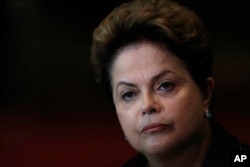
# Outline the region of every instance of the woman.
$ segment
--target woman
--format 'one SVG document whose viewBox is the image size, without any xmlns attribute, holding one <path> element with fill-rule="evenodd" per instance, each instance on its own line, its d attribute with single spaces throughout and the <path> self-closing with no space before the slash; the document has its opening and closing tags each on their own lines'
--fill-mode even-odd
<svg viewBox="0 0 250 167">
<path fill-rule="evenodd" d="M 118 118 L 127 141 L 140 153 L 123 166 L 150 167 L 178 167 L 225 166 L 229 166 L 229 151 L 245 149 L 244 145 L 240 144 L 237 139 L 226 133 L 216 122 L 211 119 L 210 104 L 214 83 L 211 73 L 212 69 L 212 58 L 209 43 L 209 34 L 199 17 L 191 10 L 172 1 L 162 0 L 136 0 L 129 3 L 124 3 L 109 14 L 93 32 L 92 59 L 97 74 L 98 80 L 113 100 Z"/>
</svg>

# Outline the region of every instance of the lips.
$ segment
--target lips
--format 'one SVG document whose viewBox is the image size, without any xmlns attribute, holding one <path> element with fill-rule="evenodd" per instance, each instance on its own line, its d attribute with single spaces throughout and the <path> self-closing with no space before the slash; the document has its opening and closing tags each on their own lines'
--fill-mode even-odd
<svg viewBox="0 0 250 167">
<path fill-rule="evenodd" d="M 141 133 L 146 132 L 154 132 L 161 131 L 165 129 L 170 128 L 171 125 L 170 124 L 158 123 L 152 123 L 150 124 L 149 124 L 143 127 L 141 131 Z"/>
</svg>

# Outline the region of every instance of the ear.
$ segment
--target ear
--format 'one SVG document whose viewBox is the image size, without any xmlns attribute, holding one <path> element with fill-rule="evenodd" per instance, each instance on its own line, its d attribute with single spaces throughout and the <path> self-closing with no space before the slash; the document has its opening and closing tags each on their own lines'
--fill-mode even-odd
<svg viewBox="0 0 250 167">
<path fill-rule="evenodd" d="M 212 77 L 208 77 L 206 80 L 206 84 L 207 86 L 205 92 L 204 104 L 208 109 L 208 105 L 209 106 L 212 95 L 212 94 L 214 87 L 214 79 Z"/>
</svg>

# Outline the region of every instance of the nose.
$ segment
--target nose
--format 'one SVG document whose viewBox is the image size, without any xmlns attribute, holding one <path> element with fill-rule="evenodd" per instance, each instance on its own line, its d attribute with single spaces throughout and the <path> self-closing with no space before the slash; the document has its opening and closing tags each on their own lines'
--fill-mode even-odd
<svg viewBox="0 0 250 167">
<path fill-rule="evenodd" d="M 148 93 L 144 95 L 143 95 L 141 107 L 141 110 L 143 115 L 148 114 L 158 113 L 160 111 L 160 107 L 159 103 L 160 103 L 154 95 Z"/>
</svg>

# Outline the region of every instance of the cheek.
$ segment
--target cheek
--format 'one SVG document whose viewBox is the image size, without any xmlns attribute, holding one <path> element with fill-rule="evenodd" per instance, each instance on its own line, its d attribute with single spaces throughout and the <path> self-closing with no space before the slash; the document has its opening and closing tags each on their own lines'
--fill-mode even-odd
<svg viewBox="0 0 250 167">
<path fill-rule="evenodd" d="M 192 124 L 193 121 L 195 121 L 195 119 L 201 119 L 203 114 L 205 110 L 205 107 L 203 106 L 202 97 L 199 91 L 200 90 L 193 89 L 189 88 L 191 89 L 186 89 L 185 91 L 181 92 L 168 103 L 168 106 L 165 106 L 167 110 L 169 110 L 170 113 L 169 113 L 172 118 L 176 123 L 181 124 L 186 124 L 182 126 L 186 126 L 188 124 Z"/>
<path fill-rule="evenodd" d="M 184 134 L 188 134 L 193 132 L 190 131 L 195 131 L 201 128 L 203 128 L 204 117 L 204 113 L 205 109 L 203 105 L 202 98 L 199 93 L 192 92 L 193 94 L 189 96 L 184 96 L 183 98 L 179 99 L 179 105 L 175 107 L 177 108 L 177 109 L 175 113 L 174 117 L 176 125 L 176 128 L 180 129 L 183 133 Z"/>
<path fill-rule="evenodd" d="M 136 133 L 137 118 L 133 112 L 131 111 L 126 111 L 122 110 L 119 108 L 117 108 L 116 111 L 118 118 L 119 121 L 123 131 L 126 135 L 129 135 L 131 133 Z"/>
<path fill-rule="evenodd" d="M 116 100 L 115 105 L 116 111 L 118 119 L 122 128 L 125 134 L 126 133 L 136 133 L 137 131 L 137 127 L 139 119 L 139 116 L 138 103 L 136 102 L 129 104 L 121 103 L 123 102 L 117 102 Z"/>
</svg>

